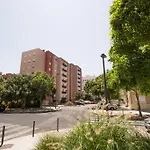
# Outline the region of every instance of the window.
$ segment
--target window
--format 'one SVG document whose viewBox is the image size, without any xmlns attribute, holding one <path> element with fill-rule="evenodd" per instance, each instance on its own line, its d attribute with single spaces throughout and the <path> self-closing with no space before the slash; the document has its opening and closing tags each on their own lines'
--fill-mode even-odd
<svg viewBox="0 0 150 150">
<path fill-rule="evenodd" d="M 51 65 L 51 62 L 49 62 L 49 65 Z"/>
<path fill-rule="evenodd" d="M 33 53 L 33 56 L 35 56 L 35 53 Z"/>
<path fill-rule="evenodd" d="M 28 60 L 29 64 L 31 61 L 32 60 Z"/>
<path fill-rule="evenodd" d="M 34 72 L 31 73 L 34 74 Z"/>
<path fill-rule="evenodd" d="M 50 67 L 49 70 L 50 71 L 51 71 Z"/>
<path fill-rule="evenodd" d="M 33 62 L 35 62 L 35 59 L 33 59 Z"/>
<path fill-rule="evenodd" d="M 35 65 L 32 65 L 32 68 L 35 68 Z"/>
</svg>

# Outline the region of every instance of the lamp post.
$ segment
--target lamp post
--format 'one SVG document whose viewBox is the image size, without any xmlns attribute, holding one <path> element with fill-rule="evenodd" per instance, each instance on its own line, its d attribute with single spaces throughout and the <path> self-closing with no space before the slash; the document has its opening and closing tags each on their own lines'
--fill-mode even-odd
<svg viewBox="0 0 150 150">
<path fill-rule="evenodd" d="M 108 103 L 107 94 L 107 90 L 106 79 L 105 66 L 105 61 L 104 60 L 107 56 L 105 54 L 101 54 L 103 66 L 103 70 L 104 78 L 104 91 L 106 103 Z"/>
</svg>

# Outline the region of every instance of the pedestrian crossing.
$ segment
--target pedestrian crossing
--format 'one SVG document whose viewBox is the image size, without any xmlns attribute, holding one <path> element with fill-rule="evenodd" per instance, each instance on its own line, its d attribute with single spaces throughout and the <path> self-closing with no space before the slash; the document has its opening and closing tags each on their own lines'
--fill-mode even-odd
<svg viewBox="0 0 150 150">
<path fill-rule="evenodd" d="M 6 141 L 19 137 L 27 135 L 32 135 L 32 129 L 33 131 L 32 127 L 19 125 L 17 124 L 3 123 L 0 122 L 0 140 L 2 136 L 2 130 L 4 125 L 5 127 L 5 132 L 4 141 Z M 39 129 L 37 128 L 35 128 L 35 131 Z"/>
</svg>

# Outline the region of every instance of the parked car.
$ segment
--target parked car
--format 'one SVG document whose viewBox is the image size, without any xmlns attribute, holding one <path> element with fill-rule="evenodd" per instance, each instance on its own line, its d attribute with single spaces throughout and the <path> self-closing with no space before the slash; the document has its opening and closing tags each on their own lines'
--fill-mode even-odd
<svg viewBox="0 0 150 150">
<path fill-rule="evenodd" d="M 0 112 L 4 112 L 4 111 L 6 107 L 2 104 L 0 104 Z"/>
<path fill-rule="evenodd" d="M 150 118 L 148 118 L 144 120 L 144 125 L 147 130 L 150 130 Z"/>
<path fill-rule="evenodd" d="M 84 100 L 81 99 L 79 100 L 74 101 L 74 104 L 79 105 L 85 105 L 85 104 Z"/>
<path fill-rule="evenodd" d="M 92 104 L 92 101 L 87 100 L 83 102 L 86 104 Z"/>
<path fill-rule="evenodd" d="M 109 110 L 117 110 L 117 105 L 115 105 L 110 103 L 108 104 L 104 107 L 104 110 L 108 111 Z"/>
</svg>

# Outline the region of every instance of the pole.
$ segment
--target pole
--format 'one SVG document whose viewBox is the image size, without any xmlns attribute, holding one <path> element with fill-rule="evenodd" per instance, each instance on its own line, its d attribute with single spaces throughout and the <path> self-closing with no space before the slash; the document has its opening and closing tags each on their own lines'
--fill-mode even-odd
<svg viewBox="0 0 150 150">
<path fill-rule="evenodd" d="M 107 90 L 106 79 L 105 66 L 104 57 L 102 57 L 103 64 L 103 68 L 104 80 L 104 91 L 106 103 L 108 103 L 107 94 Z"/>
<path fill-rule="evenodd" d="M 57 118 L 57 132 L 59 132 L 59 118 Z"/>
<path fill-rule="evenodd" d="M 32 137 L 34 137 L 35 129 L 35 121 L 33 121 L 33 128 L 32 133 Z"/>
<path fill-rule="evenodd" d="M 2 147 L 4 142 L 5 130 L 5 126 L 3 126 L 2 132 L 2 136 L 1 143 L 0 147 Z"/>
</svg>

